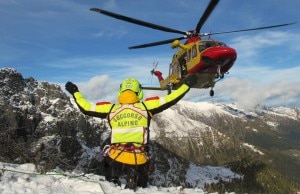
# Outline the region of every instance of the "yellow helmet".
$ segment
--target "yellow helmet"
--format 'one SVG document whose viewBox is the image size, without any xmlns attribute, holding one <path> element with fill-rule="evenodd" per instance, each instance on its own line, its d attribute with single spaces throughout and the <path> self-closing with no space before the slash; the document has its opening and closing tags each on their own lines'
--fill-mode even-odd
<svg viewBox="0 0 300 194">
<path fill-rule="evenodd" d="M 138 97 L 139 100 L 143 99 L 143 91 L 141 85 L 137 79 L 133 78 L 128 78 L 126 79 L 122 82 L 120 86 L 119 95 L 126 90 L 130 90 L 136 93 Z"/>
</svg>

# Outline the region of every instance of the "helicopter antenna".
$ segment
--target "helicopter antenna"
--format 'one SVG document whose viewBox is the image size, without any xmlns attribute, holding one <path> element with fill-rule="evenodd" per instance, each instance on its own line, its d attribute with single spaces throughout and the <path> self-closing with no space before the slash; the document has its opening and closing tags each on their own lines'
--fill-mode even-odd
<svg viewBox="0 0 300 194">
<path fill-rule="evenodd" d="M 213 32 L 209 33 L 208 38 L 209 41 L 211 38 L 212 33 Z"/>
</svg>

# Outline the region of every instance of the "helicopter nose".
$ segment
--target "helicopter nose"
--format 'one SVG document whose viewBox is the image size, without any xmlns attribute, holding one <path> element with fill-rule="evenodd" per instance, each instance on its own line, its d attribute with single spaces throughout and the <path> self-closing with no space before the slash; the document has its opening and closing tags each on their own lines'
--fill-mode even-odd
<svg viewBox="0 0 300 194">
<path fill-rule="evenodd" d="M 229 60 L 233 61 L 236 60 L 237 55 L 235 50 L 233 48 L 227 47 L 213 47 L 206 50 L 202 53 L 202 60 L 209 59 L 213 61 L 225 60 Z"/>
</svg>

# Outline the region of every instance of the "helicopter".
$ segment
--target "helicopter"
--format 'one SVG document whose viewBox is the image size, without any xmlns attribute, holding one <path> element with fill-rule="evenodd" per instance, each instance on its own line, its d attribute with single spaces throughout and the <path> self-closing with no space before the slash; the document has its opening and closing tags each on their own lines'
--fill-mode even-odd
<svg viewBox="0 0 300 194">
<path fill-rule="evenodd" d="M 213 88 L 218 81 L 224 78 L 224 75 L 229 73 L 229 71 L 237 58 L 237 53 L 234 48 L 229 47 L 223 42 L 216 40 L 210 39 L 211 35 L 232 33 L 266 29 L 286 26 L 294 24 L 296 22 L 276 25 L 253 28 L 221 32 L 201 33 L 200 31 L 202 27 L 219 2 L 219 0 L 210 0 L 203 14 L 200 18 L 196 26 L 195 30 L 183 31 L 167 27 L 144 21 L 118 14 L 97 8 L 91 8 L 90 10 L 121 20 L 146 27 L 166 32 L 180 34 L 183 36 L 166 40 L 148 43 L 129 47 L 129 49 L 137 49 L 167 44 L 171 43 L 171 48 L 178 48 L 176 53 L 174 54 L 171 62 L 169 65 L 169 75 L 164 79 L 161 72 L 155 70 L 157 65 L 151 70 L 151 74 L 157 76 L 161 87 L 146 87 L 142 86 L 143 89 L 150 90 L 167 90 L 169 94 L 174 89 L 176 89 L 182 85 L 188 77 L 193 74 L 197 76 L 197 83 L 191 88 L 210 88 L 209 96 L 214 96 L 214 92 Z M 203 39 L 201 38 L 208 35 L 209 39 Z M 183 44 L 179 41 L 186 39 Z"/>
</svg>

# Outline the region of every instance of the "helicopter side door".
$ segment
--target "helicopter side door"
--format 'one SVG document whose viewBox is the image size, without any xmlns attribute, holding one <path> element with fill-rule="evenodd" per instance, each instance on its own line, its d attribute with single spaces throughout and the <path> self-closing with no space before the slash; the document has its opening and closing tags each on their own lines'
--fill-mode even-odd
<svg viewBox="0 0 300 194">
<path fill-rule="evenodd" d="M 170 83 L 175 83 L 175 84 L 179 82 L 181 77 L 181 71 L 180 64 L 178 60 L 172 60 L 174 61 L 170 64 L 169 73 L 169 79 Z"/>
<path fill-rule="evenodd" d="M 191 48 L 188 49 L 187 54 L 187 58 L 186 65 L 187 73 L 188 73 L 190 69 L 194 68 L 199 62 L 200 61 L 200 57 L 198 49 L 198 45 L 197 44 L 193 44 L 191 47 Z"/>
</svg>

